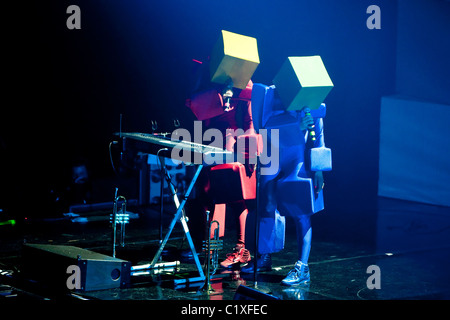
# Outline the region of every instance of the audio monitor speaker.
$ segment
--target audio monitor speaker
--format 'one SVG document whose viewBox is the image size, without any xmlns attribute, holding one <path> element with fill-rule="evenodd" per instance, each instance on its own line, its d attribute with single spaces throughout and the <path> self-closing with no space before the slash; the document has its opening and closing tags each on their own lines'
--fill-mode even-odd
<svg viewBox="0 0 450 320">
<path fill-rule="evenodd" d="M 62 290 L 90 291 L 107 289 L 128 287 L 130 283 L 130 277 L 131 263 L 127 261 L 73 246 L 40 244 L 24 244 L 22 254 L 22 274 L 32 280 L 35 280 L 49 289 L 58 290 Z M 76 278 L 80 281 L 73 281 L 76 285 L 73 287 L 67 283 L 71 283 L 70 277 Z"/>
</svg>

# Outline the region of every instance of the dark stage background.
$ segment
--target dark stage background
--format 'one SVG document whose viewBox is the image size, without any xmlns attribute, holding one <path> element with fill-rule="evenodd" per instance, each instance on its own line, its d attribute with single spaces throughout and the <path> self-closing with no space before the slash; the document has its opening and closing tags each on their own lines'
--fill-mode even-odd
<svg viewBox="0 0 450 320">
<path fill-rule="evenodd" d="M 3 11 L 7 25 L 7 45 L 2 47 L 12 56 L 3 62 L 8 71 L 1 120 L 3 186 L 7 186 L 1 196 L 10 209 L 32 210 L 32 206 L 42 200 L 53 186 L 63 184 L 72 161 L 80 156 L 88 158 L 95 180 L 115 180 L 107 149 L 113 133 L 119 131 L 119 115 L 123 114 L 123 131 L 151 132 L 151 120 L 157 120 L 159 131 L 173 131 L 173 119 L 179 119 L 183 128 L 191 128 L 194 117 L 184 105 L 192 59 L 201 60 L 209 54 L 222 29 L 257 38 L 261 63 L 253 77 L 254 82 L 270 85 L 274 76 L 288 55 L 321 55 L 335 87 L 325 101 L 328 107 L 325 123 L 325 142 L 333 151 L 333 171 L 325 174 L 326 210 L 315 218 L 318 233 L 324 237 L 344 237 L 339 227 L 345 225 L 352 238 L 372 239 L 375 231 L 377 193 L 380 101 L 382 96 L 396 93 L 398 18 L 399 3 L 408 8 L 404 1 L 385 0 L 251 1 L 126 1 L 120 0 L 52 1 L 17 2 Z M 69 30 L 66 26 L 67 6 L 77 4 L 81 10 L 81 30 Z M 370 30 L 366 27 L 367 7 L 373 4 L 380 6 L 382 29 Z M 100 201 L 112 200 L 114 189 L 108 188 Z M 449 6 L 443 1 L 431 1 L 437 6 Z"/>
</svg>

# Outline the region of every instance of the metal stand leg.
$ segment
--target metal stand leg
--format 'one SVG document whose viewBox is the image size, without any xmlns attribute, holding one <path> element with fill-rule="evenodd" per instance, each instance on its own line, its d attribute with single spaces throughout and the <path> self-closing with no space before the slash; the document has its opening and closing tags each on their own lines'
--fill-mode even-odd
<svg viewBox="0 0 450 320">
<path fill-rule="evenodd" d="M 160 169 L 160 177 L 161 181 L 160 188 L 160 210 L 159 223 L 160 228 L 159 233 L 159 237 L 160 243 L 161 243 L 163 235 L 162 224 L 164 208 L 164 187 L 165 167 L 165 162 L 164 157 L 159 157 L 160 161 L 161 168 Z"/>
<path fill-rule="evenodd" d="M 125 247 L 125 226 L 129 221 L 129 217 L 126 211 L 126 197 L 118 195 L 118 187 L 115 191 L 115 196 L 113 204 L 113 212 L 110 216 L 110 220 L 112 224 L 112 257 L 116 257 L 117 230 L 117 224 L 120 224 L 120 243 L 121 247 Z M 118 208 L 117 208 L 119 200 L 123 200 L 122 207 L 122 213 L 118 215 Z"/>
<path fill-rule="evenodd" d="M 269 294 L 271 292 L 270 288 L 258 286 L 257 277 L 257 261 L 259 245 L 259 230 L 260 224 L 259 220 L 260 200 L 260 163 L 259 156 L 257 156 L 256 181 L 256 203 L 255 222 L 256 220 L 255 227 L 255 239 L 254 258 L 255 256 L 254 263 L 254 283 L 253 287 L 258 290 L 265 293 Z"/>
<path fill-rule="evenodd" d="M 196 266 L 199 273 L 199 277 L 195 278 L 179 280 L 178 283 L 203 281 L 205 278 L 199 259 L 196 253 L 195 247 L 191 236 L 189 230 L 187 223 L 187 219 L 184 213 L 184 207 L 187 200 L 200 173 L 204 165 L 199 165 L 193 178 L 187 190 L 181 203 L 180 203 L 173 187 L 170 183 L 168 183 L 171 190 L 174 195 L 174 200 L 178 208 L 176 213 L 169 226 L 169 228 L 164 238 L 161 243 L 159 248 L 152 261 L 150 268 L 154 268 L 154 267 L 161 256 L 165 246 L 166 245 L 177 222 L 180 221 L 181 223 L 193 255 Z"/>
<path fill-rule="evenodd" d="M 257 156 L 256 173 L 256 199 L 255 220 L 255 238 L 254 242 L 255 246 L 254 251 L 254 282 L 256 288 L 257 286 L 257 262 L 259 243 L 259 222 L 258 217 L 259 219 L 260 201 L 259 197 L 260 181 L 260 165 L 259 156 Z"/>
</svg>

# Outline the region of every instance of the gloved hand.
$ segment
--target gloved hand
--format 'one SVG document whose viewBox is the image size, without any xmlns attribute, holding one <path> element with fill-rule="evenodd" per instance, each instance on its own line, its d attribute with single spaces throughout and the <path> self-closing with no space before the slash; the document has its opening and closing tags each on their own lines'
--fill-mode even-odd
<svg viewBox="0 0 450 320">
<path fill-rule="evenodd" d="M 307 130 L 312 126 L 314 125 L 314 120 L 310 113 L 310 109 L 306 107 L 303 110 L 306 115 L 302 117 L 300 124 L 300 128 L 302 131 Z"/>
<path fill-rule="evenodd" d="M 314 176 L 314 187 L 315 195 L 317 196 L 319 193 L 324 187 L 324 180 L 322 171 L 315 171 Z"/>
</svg>

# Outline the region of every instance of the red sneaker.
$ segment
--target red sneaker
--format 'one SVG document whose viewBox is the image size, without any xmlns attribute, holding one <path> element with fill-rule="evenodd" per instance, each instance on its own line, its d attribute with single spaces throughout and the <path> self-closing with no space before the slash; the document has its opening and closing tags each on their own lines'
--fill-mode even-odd
<svg viewBox="0 0 450 320">
<path fill-rule="evenodd" d="M 230 253 L 226 255 L 227 257 L 224 261 L 219 264 L 224 268 L 229 268 L 238 263 L 246 263 L 251 260 L 251 258 L 249 250 L 245 249 L 245 246 L 241 244 L 237 244 L 233 250 L 233 253 Z"/>
</svg>

